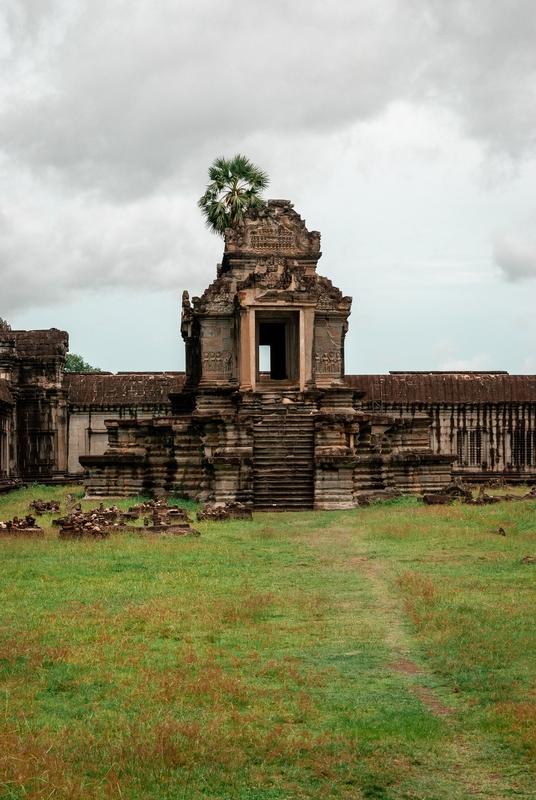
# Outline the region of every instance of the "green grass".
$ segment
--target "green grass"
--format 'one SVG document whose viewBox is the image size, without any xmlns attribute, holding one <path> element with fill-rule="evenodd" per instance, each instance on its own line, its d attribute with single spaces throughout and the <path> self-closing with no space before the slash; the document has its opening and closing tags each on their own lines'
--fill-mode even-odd
<svg viewBox="0 0 536 800">
<path fill-rule="evenodd" d="M 202 538 L 156 539 L 118 533 L 103 541 L 60 541 L 49 517 L 39 517 L 47 535 L 37 540 L 1 539 L 0 722 L 0 798 L 78 798 L 278 800 L 284 798 L 358 798 L 460 800 L 474 796 L 490 798 L 535 797 L 536 721 L 534 607 L 536 564 L 521 564 L 523 555 L 536 555 L 536 503 L 526 502 L 477 507 L 426 507 L 410 499 L 351 511 L 254 515 L 253 521 L 197 524 Z M 65 497 L 66 488 L 35 487 L 0 497 L 0 519 L 26 513 L 30 498 Z M 502 525 L 506 538 L 491 532 Z"/>
</svg>

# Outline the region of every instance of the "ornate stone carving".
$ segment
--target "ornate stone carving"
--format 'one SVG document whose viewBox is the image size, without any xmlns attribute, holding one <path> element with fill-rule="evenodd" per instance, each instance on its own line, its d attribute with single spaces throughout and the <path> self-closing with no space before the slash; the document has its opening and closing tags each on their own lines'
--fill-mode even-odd
<svg viewBox="0 0 536 800">
<path fill-rule="evenodd" d="M 219 311 L 232 312 L 235 296 L 230 282 L 226 276 L 222 276 L 214 281 L 205 291 L 200 298 L 193 298 L 194 311 L 204 313 L 212 311 L 218 312 Z"/>
<path fill-rule="evenodd" d="M 253 272 L 243 281 L 238 284 L 238 289 L 241 290 L 256 286 L 264 288 L 287 290 L 292 283 L 292 274 L 286 265 L 282 268 L 278 266 L 270 267 L 264 272 Z"/>
<path fill-rule="evenodd" d="M 315 353 L 315 368 L 317 374 L 340 374 L 342 367 L 341 355 L 339 350 L 333 350 L 319 351 L 318 349 Z"/>
<path fill-rule="evenodd" d="M 284 257 L 271 255 L 273 256 L 258 262 L 258 266 L 256 271 L 261 274 L 264 272 L 269 273 L 277 273 L 281 268 L 285 268 L 286 264 L 286 260 Z"/>
<path fill-rule="evenodd" d="M 271 253 L 282 251 L 290 251 L 296 249 L 295 238 L 291 230 L 281 225 L 275 226 L 263 225 L 252 230 L 250 237 L 251 249 L 258 252 Z"/>
<path fill-rule="evenodd" d="M 242 222 L 234 229 L 228 229 L 225 234 L 226 248 L 226 253 L 232 256 L 241 252 L 258 253 L 275 253 L 284 252 L 312 256 L 317 260 L 320 256 L 320 234 L 315 231 L 308 231 L 303 220 L 293 209 L 293 205 L 285 200 L 269 200 L 266 207 L 250 209 Z"/>
<path fill-rule="evenodd" d="M 0 334 L 2 334 L 9 333 L 11 330 L 11 326 L 4 320 L 0 317 Z"/>
<path fill-rule="evenodd" d="M 316 267 L 320 254 L 320 233 L 307 230 L 304 220 L 294 211 L 292 204 L 284 200 L 269 200 L 266 206 L 249 210 L 237 227 L 225 231 L 225 249 L 216 279 L 199 298 L 193 298 L 191 308 L 187 296 L 183 305 L 183 319 L 194 319 L 188 328 L 183 324 L 183 335 L 191 347 L 191 384 L 201 381 L 208 385 L 231 386 L 239 382 L 244 386 L 254 385 L 257 379 L 254 355 L 261 324 L 270 325 L 268 314 L 290 313 L 294 320 L 303 310 L 304 340 L 311 349 L 302 363 L 298 354 L 299 334 L 292 327 L 286 329 L 285 359 L 292 358 L 296 367 L 288 380 L 309 385 L 314 378 L 314 354 L 313 339 L 318 350 L 317 373 L 323 376 L 323 385 L 341 377 L 343 357 L 341 327 L 350 310 L 351 299 L 346 297 L 327 279 L 317 274 Z M 330 335 L 320 334 L 330 324 L 336 332 L 336 340 Z M 288 321 L 275 320 L 274 324 L 286 325 Z M 261 321 L 255 309 L 263 309 Z M 319 320 L 314 321 L 315 306 Z"/>
<path fill-rule="evenodd" d="M 322 294 L 318 297 L 317 308 L 319 310 L 332 310 L 336 308 L 336 301 L 331 297 L 327 294 Z"/>
<path fill-rule="evenodd" d="M 232 371 L 232 352 L 229 350 L 224 350 L 222 351 L 207 351 L 203 353 L 202 361 L 203 363 L 203 372 L 222 375 L 230 375 Z"/>
</svg>

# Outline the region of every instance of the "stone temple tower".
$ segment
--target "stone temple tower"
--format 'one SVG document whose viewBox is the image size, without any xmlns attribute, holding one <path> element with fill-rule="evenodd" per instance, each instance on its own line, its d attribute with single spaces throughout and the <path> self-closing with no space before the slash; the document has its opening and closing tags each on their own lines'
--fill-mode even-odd
<svg viewBox="0 0 536 800">
<path fill-rule="evenodd" d="M 226 231 L 224 252 L 215 280 L 200 297 L 190 298 L 184 291 L 181 328 L 186 350 L 186 376 L 182 391 L 170 395 L 171 415 L 149 420 L 108 420 L 109 449 L 102 456 L 81 456 L 89 495 L 172 491 L 212 503 L 239 501 L 259 509 L 338 509 L 355 507 L 364 492 L 400 487 L 403 491 L 421 490 L 424 486 L 448 482 L 451 457 L 432 456 L 428 442 L 429 417 L 414 414 L 410 421 L 363 412 L 359 404 L 364 392 L 357 392 L 344 377 L 344 342 L 352 301 L 316 272 L 320 253 L 320 233 L 309 230 L 288 200 L 270 200 L 265 208 L 250 209 L 237 227 Z"/>
<path fill-rule="evenodd" d="M 176 405 L 195 409 L 194 416 L 210 424 L 211 414 L 224 414 L 228 420 L 238 414 L 222 440 L 220 435 L 211 452 L 215 469 L 230 475 L 233 466 L 225 458 L 241 459 L 240 469 L 228 484 L 238 481 L 241 489 L 238 496 L 259 508 L 331 506 L 352 505 L 351 476 L 344 468 L 353 452 L 353 392 L 344 386 L 344 341 L 352 301 L 316 272 L 320 253 L 320 233 L 307 230 L 304 222 L 287 200 L 269 200 L 265 208 L 250 210 L 237 228 L 226 230 L 224 254 L 215 282 L 191 305 L 186 293 L 183 300 L 182 333 L 186 346 L 186 386 Z M 340 469 L 344 474 L 345 491 L 341 483 Z"/>
<path fill-rule="evenodd" d="M 344 340 L 352 298 L 344 296 L 326 279 L 316 274 L 317 264 L 320 257 L 320 233 L 309 232 L 289 201 L 269 200 L 266 208 L 251 209 L 238 227 L 226 231 L 224 256 L 216 280 L 200 298 L 193 298 L 193 308 L 185 294 L 183 308 L 182 331 L 186 346 L 187 386 L 211 389 L 233 386 L 243 392 L 298 391 L 342 386 L 344 371 Z"/>
</svg>

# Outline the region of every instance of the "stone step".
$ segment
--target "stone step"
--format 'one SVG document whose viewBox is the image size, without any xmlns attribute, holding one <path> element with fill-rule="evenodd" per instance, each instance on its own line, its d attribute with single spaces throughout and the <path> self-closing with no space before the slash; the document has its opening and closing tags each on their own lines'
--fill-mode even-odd
<svg viewBox="0 0 536 800">
<path fill-rule="evenodd" d="M 310 412 L 312 408 L 271 408 L 267 405 L 262 408 L 263 417 L 254 419 L 253 430 L 254 449 L 253 468 L 254 500 L 255 508 L 266 510 L 299 510 L 312 508 L 314 500 L 314 417 Z"/>
<path fill-rule="evenodd" d="M 265 482 L 267 481 L 258 482 L 257 488 L 259 492 L 277 491 L 279 495 L 282 493 L 286 495 L 290 489 L 292 492 L 299 491 L 309 491 L 310 489 L 311 482 L 306 480 L 298 481 L 291 480 L 291 476 L 288 476 L 288 481 L 283 485 L 281 481 Z"/>
<path fill-rule="evenodd" d="M 276 455 L 284 460 L 287 455 L 291 462 L 300 461 L 300 460 L 306 463 L 312 462 L 313 449 L 293 452 L 288 450 L 278 449 L 274 449 L 259 453 L 258 454 L 256 448 L 254 452 L 256 464 L 258 460 L 267 463 L 274 465 Z"/>
</svg>

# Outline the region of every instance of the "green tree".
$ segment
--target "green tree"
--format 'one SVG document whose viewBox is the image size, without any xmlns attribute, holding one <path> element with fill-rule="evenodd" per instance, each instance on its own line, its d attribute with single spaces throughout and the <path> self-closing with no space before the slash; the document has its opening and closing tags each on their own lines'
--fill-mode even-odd
<svg viewBox="0 0 536 800">
<path fill-rule="evenodd" d="M 87 363 L 80 355 L 73 353 L 68 353 L 66 357 L 66 363 L 65 361 L 64 371 L 71 372 L 100 372 L 101 368 L 94 367 Z"/>
<path fill-rule="evenodd" d="M 260 196 L 260 192 L 268 186 L 269 180 L 267 174 L 261 170 L 243 155 L 237 155 L 230 160 L 223 158 L 217 158 L 209 168 L 209 181 L 205 193 L 197 203 L 205 217 L 207 227 L 216 233 L 223 236 L 225 229 L 229 227 L 235 227 L 242 219 L 247 209 L 251 207 L 262 207 L 266 205 L 266 201 Z"/>
</svg>

